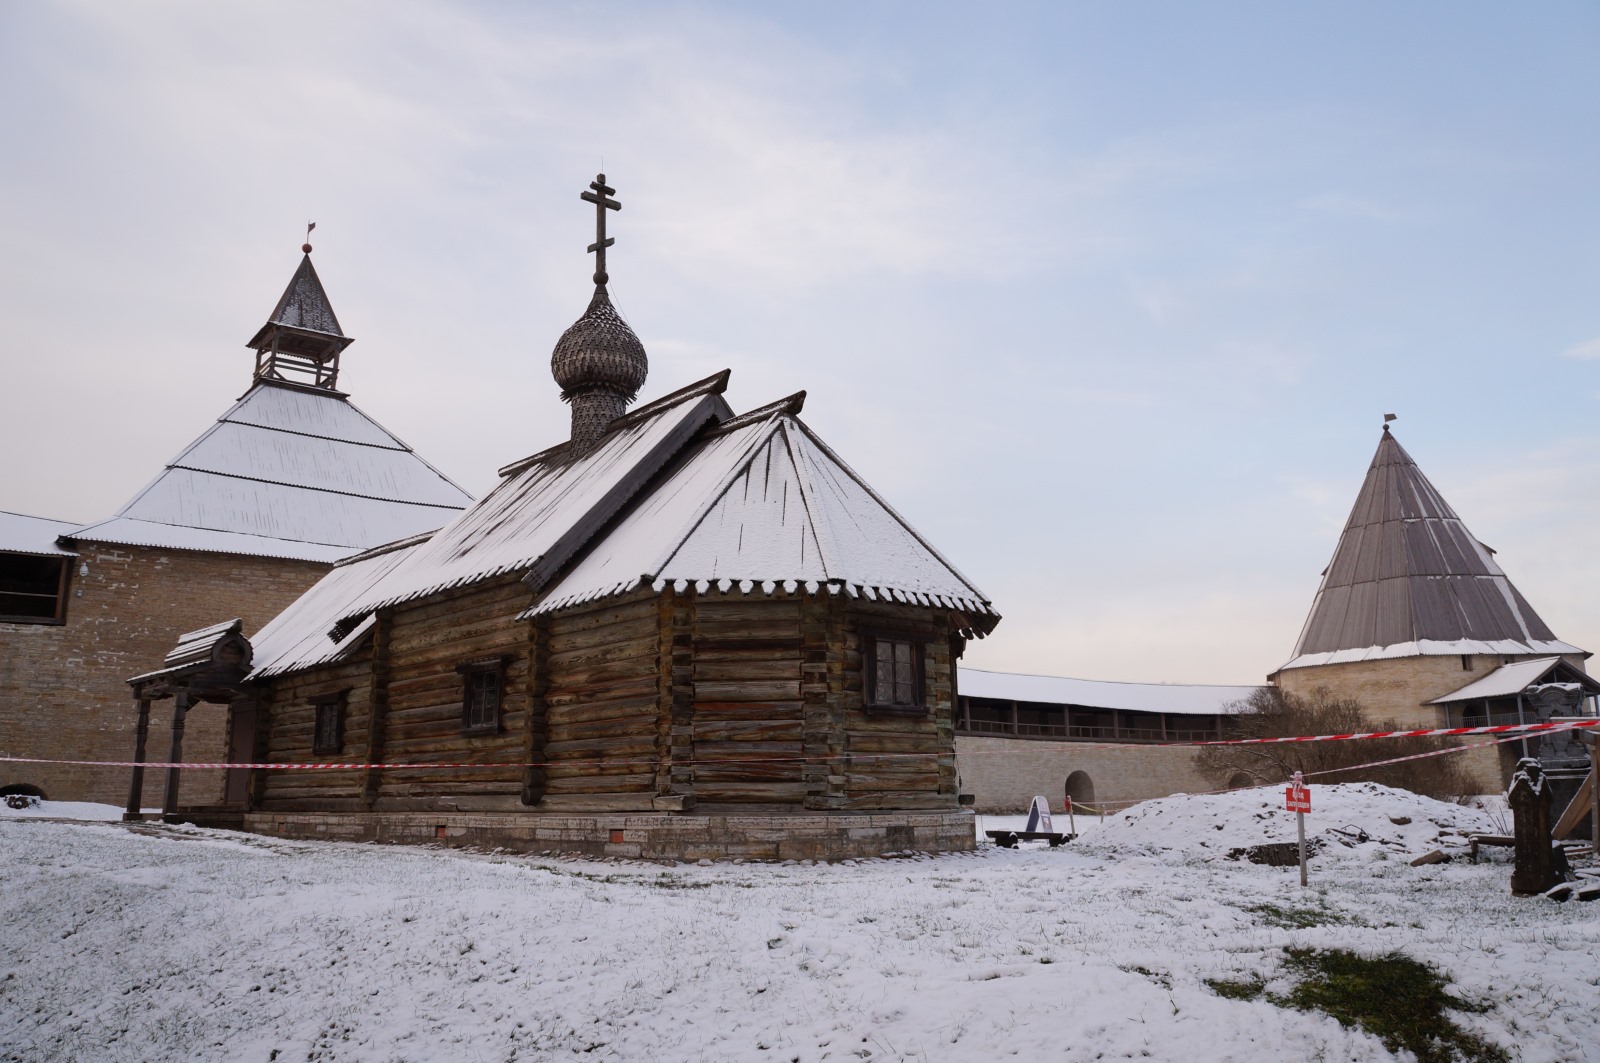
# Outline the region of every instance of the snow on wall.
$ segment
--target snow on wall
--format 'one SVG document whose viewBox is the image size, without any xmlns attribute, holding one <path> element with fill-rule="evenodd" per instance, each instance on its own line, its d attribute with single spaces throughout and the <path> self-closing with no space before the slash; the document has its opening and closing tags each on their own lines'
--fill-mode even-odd
<svg viewBox="0 0 1600 1063">
<path fill-rule="evenodd" d="M 961 696 L 1001 700 L 1173 714 L 1214 715 L 1238 711 L 1236 705 L 1261 688 L 1254 686 L 1163 684 L 1102 681 L 997 672 L 961 666 L 958 674 Z"/>
</svg>

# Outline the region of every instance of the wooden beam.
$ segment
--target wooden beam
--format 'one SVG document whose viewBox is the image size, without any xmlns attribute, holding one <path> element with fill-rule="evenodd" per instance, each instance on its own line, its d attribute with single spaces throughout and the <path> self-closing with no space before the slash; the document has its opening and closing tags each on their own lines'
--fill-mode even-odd
<svg viewBox="0 0 1600 1063">
<path fill-rule="evenodd" d="M 141 818 L 144 771 L 143 765 L 146 759 L 146 747 L 148 735 L 151 702 L 149 698 L 140 696 L 138 700 L 138 712 L 135 735 L 134 766 L 131 772 L 130 788 L 127 806 L 123 817 L 124 821 L 135 821 Z"/>
<path fill-rule="evenodd" d="M 174 766 L 167 768 L 165 789 L 163 801 L 163 816 L 174 814 L 177 808 L 180 781 L 178 764 L 182 762 L 182 742 L 185 726 L 186 715 L 190 704 L 190 696 L 187 691 L 178 691 L 174 697 L 174 713 L 171 731 L 171 743 L 169 761 Z"/>
<path fill-rule="evenodd" d="M 524 716 L 523 753 L 525 762 L 532 766 L 524 768 L 520 800 L 523 806 L 536 806 L 544 801 L 548 784 L 548 771 L 541 766 L 545 759 L 548 741 L 550 653 L 549 620 L 544 614 L 531 618 L 528 631 L 528 664 L 526 678 L 526 710 Z"/>
<path fill-rule="evenodd" d="M 382 763 L 386 754 L 390 669 L 390 646 L 393 624 L 392 612 L 380 609 L 375 615 L 370 641 L 371 649 L 371 662 L 369 678 L 366 763 L 374 765 Z M 371 810 L 381 789 L 382 768 L 370 767 L 363 770 L 361 782 L 361 797 L 367 808 Z"/>
<path fill-rule="evenodd" d="M 1591 813 L 1596 799 L 1595 790 L 1596 773 L 1592 768 L 1571 801 L 1554 826 L 1552 833 L 1552 838 L 1558 840 L 1568 837 Z"/>
</svg>

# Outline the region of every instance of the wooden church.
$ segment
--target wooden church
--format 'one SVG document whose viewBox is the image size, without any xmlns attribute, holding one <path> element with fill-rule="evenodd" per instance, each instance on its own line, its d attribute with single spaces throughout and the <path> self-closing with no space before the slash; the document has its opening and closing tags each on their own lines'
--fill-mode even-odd
<svg viewBox="0 0 1600 1063">
<path fill-rule="evenodd" d="M 999 619 L 988 600 L 800 419 L 804 392 L 738 415 L 724 400 L 727 370 L 628 411 L 648 372 L 645 349 L 607 296 L 605 212 L 620 208 L 602 173 L 583 195 L 597 210 L 595 292 L 585 312 L 556 342 L 551 369 L 572 414 L 569 440 L 501 468 L 498 486 L 447 526 L 341 560 L 323 579 L 247 641 L 227 622 L 185 641 L 164 668 L 133 680 L 142 707 L 172 697 L 178 714 L 201 701 L 223 702 L 253 721 L 248 761 L 278 766 L 236 770 L 235 801 L 205 808 L 168 804 L 173 818 L 289 836 L 453 843 L 661 858 L 828 858 L 973 847 L 971 816 L 959 808 L 954 763 L 955 664 L 968 640 L 990 632 Z"/>
<path fill-rule="evenodd" d="M 305 245 L 300 262 L 267 319 L 246 344 L 254 359 L 248 387 L 110 517 L 87 524 L 0 513 L 0 756 L 26 759 L 0 760 L 0 792 L 17 791 L 57 800 L 120 803 L 129 795 L 126 770 L 96 763 L 125 761 L 137 727 L 125 679 L 173 646 L 175 639 L 222 616 L 241 618 L 250 629 L 264 624 L 312 586 L 336 561 L 397 538 L 437 529 L 466 509 L 473 499 L 351 400 L 341 381 L 341 363 L 353 339 L 343 331 Z M 247 724 L 222 712 L 198 715 L 187 737 L 196 759 L 221 760 L 233 728 Z M 212 801 L 223 796 L 218 772 L 190 772 L 185 793 Z M 149 740 L 165 750 L 170 737 L 159 719 Z M 154 805 L 158 793 L 133 798 Z"/>
</svg>

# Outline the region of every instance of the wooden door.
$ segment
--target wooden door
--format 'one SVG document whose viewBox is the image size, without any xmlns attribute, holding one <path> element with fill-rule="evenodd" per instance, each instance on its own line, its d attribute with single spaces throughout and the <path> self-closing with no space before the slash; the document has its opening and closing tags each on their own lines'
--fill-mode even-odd
<svg viewBox="0 0 1600 1063">
<path fill-rule="evenodd" d="M 255 703 L 249 702 L 229 706 L 230 727 L 227 759 L 229 763 L 248 763 L 253 761 L 254 753 L 257 710 Z M 224 802 L 230 805 L 247 805 L 250 770 L 246 768 L 228 768 L 225 773 Z"/>
</svg>

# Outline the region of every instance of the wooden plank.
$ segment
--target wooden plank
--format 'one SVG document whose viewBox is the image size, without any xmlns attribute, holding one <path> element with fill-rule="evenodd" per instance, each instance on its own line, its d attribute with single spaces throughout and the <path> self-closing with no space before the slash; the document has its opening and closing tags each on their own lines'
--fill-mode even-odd
<svg viewBox="0 0 1600 1063">
<path fill-rule="evenodd" d="M 728 682 L 694 682 L 696 703 L 713 702 L 798 701 L 801 697 L 800 682 L 798 678 L 790 680 L 744 680 Z"/>
<path fill-rule="evenodd" d="M 694 660 L 692 676 L 697 683 L 721 681 L 732 682 L 747 680 L 799 680 L 801 676 L 801 659 L 797 654 L 788 659 L 774 659 L 760 657 L 727 661 L 709 661 L 701 659 Z"/>
<path fill-rule="evenodd" d="M 626 661 L 633 662 L 656 659 L 659 651 L 658 637 L 650 637 L 598 644 L 557 654 L 550 654 L 552 668 L 561 673 L 582 671 L 585 667 L 613 664 Z"/>
<path fill-rule="evenodd" d="M 693 730 L 696 742 L 742 742 L 787 741 L 795 743 L 797 748 L 802 734 L 801 720 L 798 714 L 791 718 L 778 720 L 766 718 L 743 720 L 702 719 L 695 721 Z"/>
<path fill-rule="evenodd" d="M 1571 834 L 1591 816 L 1594 802 L 1595 773 L 1592 769 L 1584 779 L 1574 797 L 1557 821 L 1552 831 L 1553 839 L 1564 839 Z"/>
<path fill-rule="evenodd" d="M 795 700 L 779 701 L 707 702 L 694 702 L 694 711 L 697 719 L 798 720 L 804 716 L 804 702 Z"/>
<path fill-rule="evenodd" d="M 799 636 L 798 620 L 737 621 L 704 620 L 697 615 L 694 627 L 696 636 L 705 638 L 733 640 L 770 639 L 797 640 Z"/>
<path fill-rule="evenodd" d="M 798 624 L 801 611 L 801 603 L 799 597 L 755 597 L 721 598 L 701 596 L 696 599 L 696 619 L 697 627 L 703 622 L 735 623 L 740 624 L 774 622 L 786 622 Z"/>
</svg>

